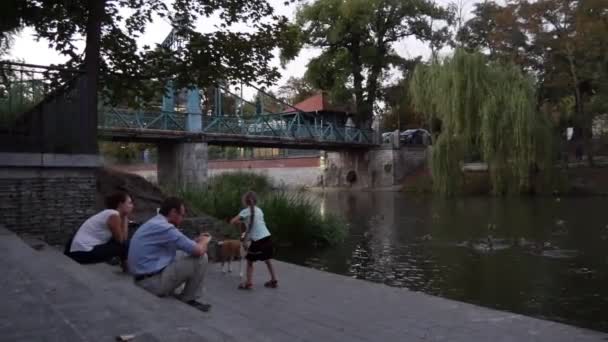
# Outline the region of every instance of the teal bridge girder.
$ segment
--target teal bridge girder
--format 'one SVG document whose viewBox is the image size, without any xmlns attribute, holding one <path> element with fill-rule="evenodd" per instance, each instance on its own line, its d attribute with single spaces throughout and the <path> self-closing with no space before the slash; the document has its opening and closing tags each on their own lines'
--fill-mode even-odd
<svg viewBox="0 0 608 342">
<path fill-rule="evenodd" d="M 98 128 L 100 137 L 106 140 L 160 142 L 171 140 L 200 141 L 218 145 L 301 148 L 327 149 L 328 150 L 362 148 L 370 148 L 376 145 L 372 131 L 353 127 L 340 126 L 333 122 L 328 122 L 314 112 L 289 112 L 257 115 L 246 117 L 235 115 L 205 115 L 198 113 L 160 111 L 156 112 L 130 109 L 108 108 L 99 112 Z M 193 125 L 193 121 L 198 123 Z"/>
<path fill-rule="evenodd" d="M 219 80 L 214 88 L 214 96 L 207 95 L 207 100 L 213 102 L 204 108 L 201 106 L 202 92 L 194 86 L 176 91 L 171 80 L 166 84 L 161 109 L 154 111 L 111 107 L 107 106 L 100 110 L 98 117 L 98 134 L 102 139 L 111 140 L 159 142 L 169 140 L 202 141 L 218 145 L 315 149 L 337 149 L 370 148 L 378 144 L 371 130 L 341 126 L 334 116 L 333 121 L 314 112 L 304 112 L 277 99 L 258 88 L 248 84 L 259 92 L 254 104 L 243 98 L 243 82 L 240 87 L 241 95 L 231 92 L 223 81 Z M 175 51 L 182 49 L 184 42 L 173 28 L 161 45 Z M 279 112 L 265 108 L 264 98 L 270 99 L 281 108 L 290 108 L 288 112 Z M 183 111 L 175 111 L 178 106 L 177 92 L 185 92 L 186 101 Z M 238 105 L 235 113 L 224 107 L 229 96 Z M 245 106 L 254 112 L 245 113 Z"/>
</svg>

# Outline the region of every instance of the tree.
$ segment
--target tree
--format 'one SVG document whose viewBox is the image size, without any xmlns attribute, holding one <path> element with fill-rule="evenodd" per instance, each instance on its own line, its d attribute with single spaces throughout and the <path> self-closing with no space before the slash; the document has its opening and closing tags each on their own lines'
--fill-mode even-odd
<svg viewBox="0 0 608 342">
<path fill-rule="evenodd" d="M 334 99 L 346 102 L 353 98 L 356 106 L 357 121 L 363 126 L 370 126 L 374 108 L 378 100 L 382 95 L 382 82 L 386 74 L 391 68 L 402 66 L 407 60 L 398 55 L 394 49 L 395 45 L 403 39 L 411 36 L 424 40 L 429 40 L 437 35 L 429 23 L 429 18 L 446 21 L 451 18 L 449 12 L 427 0 L 316 0 L 300 7 L 296 15 L 295 25 L 300 29 L 300 45 L 322 49 L 321 55 L 310 61 L 305 77 L 317 88 L 329 91 Z M 438 31 L 447 39 L 447 27 Z M 287 57 L 293 56 L 295 50 L 291 50 Z"/>
<path fill-rule="evenodd" d="M 430 118 L 437 117 L 441 122 L 442 129 L 433 147 L 431 167 L 434 185 L 437 191 L 445 195 L 451 195 L 457 192 L 462 182 L 462 163 L 471 152 L 478 152 L 489 167 L 492 191 L 496 194 L 504 194 L 508 192 L 524 192 L 530 190 L 533 169 L 552 170 L 552 138 L 550 121 L 537 110 L 534 80 L 523 73 L 515 64 L 487 63 L 486 57 L 478 53 L 468 53 L 458 48 L 453 57 L 417 67 L 411 82 L 410 91 L 414 108 Z"/>
<path fill-rule="evenodd" d="M 202 88 L 215 84 L 220 80 L 238 80 L 267 84 L 274 82 L 280 76 L 276 68 L 271 66 L 272 52 L 275 47 L 287 48 L 286 18 L 275 14 L 271 5 L 265 0 L 231 0 L 221 1 L 199 0 L 175 0 L 171 2 L 160 0 L 100 0 L 78 1 L 50 0 L 45 1 L 25 0 L 10 0 L 3 3 L 0 13 L 0 35 L 27 26 L 33 27 L 37 38 L 47 39 L 51 47 L 69 58 L 68 66 L 79 67 L 83 61 L 83 56 L 74 43 L 83 36 L 87 36 L 87 24 L 91 23 L 90 17 L 96 17 L 102 25 L 99 40 L 87 40 L 87 46 L 98 43 L 100 48 L 100 78 L 101 86 L 115 103 L 122 97 L 146 99 L 150 97 L 169 80 L 173 80 L 177 87 L 198 86 Z M 156 16 L 171 20 L 176 39 L 152 48 L 145 46 L 138 49 L 137 40 Z M 197 19 L 217 16 L 220 21 L 214 32 L 202 33 L 194 30 Z M 250 32 L 238 32 L 233 28 L 239 24 L 248 25 Z M 145 79 L 157 81 L 144 83 Z"/>
<path fill-rule="evenodd" d="M 280 113 L 285 110 L 285 106 L 274 92 L 267 90 L 259 90 L 255 96 L 253 102 L 257 105 L 256 115 L 258 111 L 261 113 Z"/>
<path fill-rule="evenodd" d="M 421 64 L 421 59 L 417 58 L 403 68 L 402 79 L 396 84 L 388 86 L 383 89 L 383 100 L 385 107 L 382 116 L 382 130 L 401 130 L 407 127 L 413 126 L 420 127 L 424 126 L 424 117 L 421 113 L 417 113 L 412 106 L 412 100 L 408 91 L 413 73 L 417 65 Z"/>
<path fill-rule="evenodd" d="M 548 65 L 543 86 L 546 98 L 554 100 L 573 95 L 574 101 L 575 124 L 580 128 L 589 164 L 593 166 L 593 148 L 591 144 L 593 114 L 590 107 L 597 90 L 602 90 L 601 84 L 604 83 L 606 55 L 608 51 L 608 2 L 597 0 L 540 0 L 536 2 L 522 1 L 520 5 L 520 15 L 524 20 L 524 24 L 535 45 L 543 47 L 545 52 L 545 60 Z M 606 94 L 599 94 L 600 98 Z"/>
<path fill-rule="evenodd" d="M 291 105 L 298 103 L 314 95 L 318 90 L 309 82 L 304 78 L 290 77 L 284 85 L 280 86 L 278 93 L 278 97 L 283 101 Z"/>
<path fill-rule="evenodd" d="M 512 3 L 502 6 L 492 1 L 486 1 L 476 4 L 473 11 L 474 17 L 465 23 L 457 32 L 457 39 L 463 47 L 470 51 L 481 51 L 486 52 L 490 59 L 507 63 L 514 63 L 521 66 L 526 72 L 538 71 L 539 65 L 537 57 L 539 50 L 532 45 L 520 20 L 517 3 Z"/>
<path fill-rule="evenodd" d="M 518 0 L 509 2 L 504 6 L 491 1 L 478 4 L 475 13 L 475 17 L 468 21 L 458 35 L 465 47 L 487 51 L 490 59 L 517 63 L 524 70 L 532 72 L 536 79 L 539 92 L 538 104 L 552 114 L 562 113 L 557 120 L 563 126 L 575 126 L 575 139 L 581 138 L 586 148 L 589 163 L 593 164 L 593 149 L 591 145 L 593 116 L 604 111 L 608 96 L 606 84 L 607 71 L 606 56 L 608 52 L 608 2 L 601 0 L 544 0 L 532 1 Z"/>
<path fill-rule="evenodd" d="M 409 81 L 404 79 L 400 83 L 384 89 L 385 95 L 385 107 L 382 114 L 382 131 L 387 131 L 402 130 L 411 126 L 422 127 L 424 117 L 413 109 L 410 96 L 403 96 L 408 93 Z"/>
<path fill-rule="evenodd" d="M 0 56 L 3 56 L 7 54 L 10 50 L 14 42 L 14 38 L 16 34 L 16 31 L 8 31 L 4 32 L 0 32 Z"/>
</svg>

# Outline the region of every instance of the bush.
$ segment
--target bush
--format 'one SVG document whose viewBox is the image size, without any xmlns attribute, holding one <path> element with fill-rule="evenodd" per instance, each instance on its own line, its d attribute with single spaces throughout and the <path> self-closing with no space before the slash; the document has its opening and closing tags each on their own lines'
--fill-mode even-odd
<svg viewBox="0 0 608 342">
<path fill-rule="evenodd" d="M 268 178 L 264 176 L 252 173 L 240 172 L 236 172 L 218 175 L 210 178 L 207 186 L 192 187 L 192 186 L 179 190 L 177 195 L 181 197 L 187 202 L 194 213 L 206 213 L 221 219 L 226 219 L 233 216 L 241 210 L 241 197 L 246 191 L 253 190 L 261 196 L 272 189 L 272 185 Z"/>
<path fill-rule="evenodd" d="M 286 244 L 300 246 L 322 246 L 339 244 L 343 241 L 347 233 L 346 224 L 333 215 L 321 216 L 318 206 L 302 192 L 294 193 L 279 189 L 273 189 L 272 184 L 266 176 L 243 172 L 222 174 L 211 178 L 207 187 L 190 187 L 179 190 L 177 195 L 183 198 L 194 213 L 205 213 L 224 220 L 234 216 L 242 209 L 241 197 L 246 191 L 253 190 L 258 194 L 259 205 L 264 212 L 266 222 L 275 239 L 281 244 Z"/>
<path fill-rule="evenodd" d="M 277 240 L 298 246 L 322 245 L 323 246 L 340 244 L 345 238 L 347 233 L 346 224 L 333 215 L 321 216 L 317 205 L 302 193 L 290 193 L 283 191 L 279 191 L 271 194 L 265 198 L 262 204 L 266 220 Z"/>
</svg>

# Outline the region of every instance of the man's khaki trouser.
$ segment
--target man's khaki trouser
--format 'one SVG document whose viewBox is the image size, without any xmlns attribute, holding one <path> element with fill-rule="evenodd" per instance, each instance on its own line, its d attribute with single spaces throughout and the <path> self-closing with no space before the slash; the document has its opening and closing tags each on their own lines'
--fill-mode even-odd
<svg viewBox="0 0 608 342">
<path fill-rule="evenodd" d="M 173 294 L 176 289 L 185 283 L 184 289 L 178 296 L 179 299 L 186 302 L 197 299 L 202 296 L 203 284 L 208 262 L 208 258 L 206 254 L 200 257 L 196 257 L 178 254 L 175 260 L 170 264 L 159 274 L 136 282 L 137 285 L 159 296 L 165 296 Z"/>
</svg>

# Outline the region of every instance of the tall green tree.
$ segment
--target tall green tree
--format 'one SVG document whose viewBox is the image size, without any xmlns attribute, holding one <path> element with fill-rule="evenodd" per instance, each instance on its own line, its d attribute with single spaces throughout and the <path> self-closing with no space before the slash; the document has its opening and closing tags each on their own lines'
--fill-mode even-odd
<svg viewBox="0 0 608 342">
<path fill-rule="evenodd" d="M 516 63 L 524 70 L 532 72 L 536 79 L 539 92 L 538 104 L 553 114 L 560 113 L 556 120 L 564 126 L 575 126 L 575 138 L 583 141 L 589 162 L 593 164 L 593 149 L 591 145 L 593 117 L 606 111 L 606 107 L 608 96 L 606 82 L 608 76 L 606 58 L 608 51 L 608 2 L 601 0 L 540 0 L 536 1 L 516 0 L 503 5 L 490 0 L 477 5 L 474 17 L 465 24 L 458 37 L 465 47 L 483 50 L 493 60 L 507 61 Z"/>
<path fill-rule="evenodd" d="M 390 69 L 406 64 L 406 59 L 395 52 L 395 45 L 408 37 L 415 37 L 421 40 L 448 39 L 448 27 L 434 30 L 428 18 L 446 22 L 451 19 L 450 12 L 428 0 L 315 0 L 300 7 L 296 15 L 295 25 L 301 30 L 298 35 L 301 46 L 321 49 L 321 54 L 310 61 L 305 77 L 317 88 L 329 91 L 334 99 L 347 102 L 353 98 L 356 106 L 357 121 L 363 126 L 371 125 L 373 111 L 378 99 L 382 97 L 382 83 Z M 286 57 L 292 57 L 297 49 L 289 51 Z"/>
<path fill-rule="evenodd" d="M 441 131 L 433 147 L 431 167 L 434 185 L 437 191 L 445 195 L 452 195 L 458 192 L 463 180 L 462 163 L 472 151 L 478 151 L 489 168 L 492 189 L 495 194 L 504 194 L 510 192 L 524 192 L 531 189 L 531 179 L 535 169 L 548 170 L 552 168 L 552 130 L 550 121 L 537 110 L 534 80 L 525 74 L 515 64 L 488 63 L 486 57 L 478 53 L 468 53 L 458 48 L 453 57 L 441 61 L 435 60 L 432 64 L 419 66 L 415 71 L 410 87 L 412 102 L 416 110 L 441 121 Z"/>
<path fill-rule="evenodd" d="M 504 6 L 492 1 L 485 1 L 476 4 L 473 13 L 473 17 L 464 24 L 457 32 L 456 39 L 462 47 L 472 51 L 480 50 L 487 54 L 490 59 L 508 63 L 514 63 L 520 65 L 524 70 L 531 71 L 535 69 L 533 47 L 530 42 L 525 30 L 519 19 L 517 3 L 510 3 Z"/>
<path fill-rule="evenodd" d="M 390 85 L 383 88 L 383 97 L 384 107 L 382 113 L 382 130 L 401 130 L 410 127 L 421 127 L 426 125 L 430 128 L 429 122 L 424 122 L 425 117 L 420 113 L 416 112 L 413 106 L 411 97 L 408 91 L 415 68 L 421 63 L 421 57 L 411 61 L 408 65 L 404 66 L 401 79 L 395 84 Z"/>
<path fill-rule="evenodd" d="M 273 83 L 279 76 L 277 68 L 271 65 L 274 48 L 288 45 L 286 29 L 287 19 L 274 13 L 273 7 L 265 0 L 230 0 L 222 1 L 200 0 L 175 0 L 171 1 L 155 0 L 99 0 L 77 1 L 51 0 L 3 0 L 0 15 L 0 36 L 19 28 L 33 27 L 37 38 L 48 40 L 50 47 L 69 58 L 68 66 L 79 67 L 85 57 L 75 43 L 87 35 L 87 24 L 92 16 L 101 21 L 101 33 L 99 39 L 87 40 L 86 45 L 100 44 L 100 89 L 105 89 L 115 102 L 121 96 L 144 98 L 151 97 L 160 85 L 171 79 L 179 87 L 196 85 L 202 88 L 216 83 L 220 80 L 240 80 L 265 84 Z M 138 48 L 137 41 L 145 31 L 147 26 L 157 17 L 170 20 L 179 39 L 172 48 L 158 44 L 154 47 L 145 46 Z M 205 33 L 197 31 L 195 25 L 197 20 L 217 17 L 220 21 L 214 31 Z M 234 29 L 237 24 L 249 27 L 249 32 L 240 32 Z M 145 79 L 158 81 L 154 83 L 141 81 Z"/>
<path fill-rule="evenodd" d="M 547 73 L 545 75 L 543 87 L 547 99 L 555 101 L 567 96 L 573 96 L 574 102 L 575 124 L 580 130 L 589 164 L 593 165 L 592 129 L 593 113 L 590 105 L 604 81 L 605 73 L 605 57 L 608 52 L 608 5 L 607 1 L 587 0 L 541 0 L 534 2 L 522 1 L 520 5 L 520 14 L 528 33 L 532 38 L 533 44 L 544 48 Z M 597 96 L 605 97 L 604 93 Z"/>
</svg>

